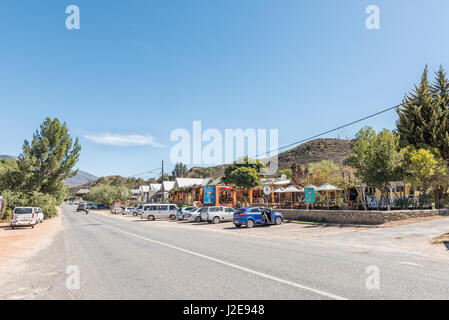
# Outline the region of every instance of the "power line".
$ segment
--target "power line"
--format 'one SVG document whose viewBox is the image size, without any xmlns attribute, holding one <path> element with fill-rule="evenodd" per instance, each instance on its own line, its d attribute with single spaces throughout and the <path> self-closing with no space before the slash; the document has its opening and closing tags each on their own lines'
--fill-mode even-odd
<svg viewBox="0 0 449 320">
<path fill-rule="evenodd" d="M 140 176 L 145 174 L 154 173 L 154 172 L 159 170 L 162 168 L 155 168 L 157 169 L 152 169 L 152 170 L 137 174 L 130 176 L 131 177 L 135 177 Z"/>
<path fill-rule="evenodd" d="M 355 124 L 374 117 L 400 107 L 403 104 L 400 104 L 393 106 L 378 112 L 357 120 L 351 122 L 338 127 L 315 135 L 305 139 L 303 139 L 299 141 L 285 145 L 277 149 L 271 150 L 257 155 L 253 158 L 259 158 L 257 157 L 266 155 L 265 156 L 272 153 L 273 152 L 278 152 L 281 150 L 297 145 L 322 136 Z"/>
</svg>

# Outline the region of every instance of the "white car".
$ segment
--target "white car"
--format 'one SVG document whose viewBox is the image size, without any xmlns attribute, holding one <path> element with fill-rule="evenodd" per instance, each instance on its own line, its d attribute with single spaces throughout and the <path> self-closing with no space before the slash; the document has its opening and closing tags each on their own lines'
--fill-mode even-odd
<svg viewBox="0 0 449 320">
<path fill-rule="evenodd" d="M 152 220 L 159 219 L 165 219 L 176 220 L 178 207 L 176 205 L 172 204 L 150 204 L 148 205 L 144 205 L 140 212 L 142 213 L 141 218 L 142 219 Z"/>
<path fill-rule="evenodd" d="M 18 207 L 14 209 L 12 216 L 11 225 L 11 229 L 15 229 L 17 227 L 29 227 L 34 228 L 34 227 L 38 222 L 38 214 L 36 208 L 30 207 Z"/>
<path fill-rule="evenodd" d="M 33 208 L 36 210 L 38 217 L 38 223 L 42 223 L 44 220 L 44 214 L 41 208 Z"/>
<path fill-rule="evenodd" d="M 184 213 L 183 217 L 183 221 L 196 222 L 200 222 L 202 221 L 201 216 L 203 209 L 206 209 L 207 211 L 207 208 L 196 208 L 196 209 Z"/>
<path fill-rule="evenodd" d="M 201 215 L 201 220 L 203 221 L 207 221 L 208 223 L 212 223 L 217 224 L 221 222 L 233 221 L 233 216 L 235 212 L 235 209 L 225 206 L 215 206 L 211 207 L 207 207 L 203 208 L 205 210 L 202 210 Z"/>
</svg>

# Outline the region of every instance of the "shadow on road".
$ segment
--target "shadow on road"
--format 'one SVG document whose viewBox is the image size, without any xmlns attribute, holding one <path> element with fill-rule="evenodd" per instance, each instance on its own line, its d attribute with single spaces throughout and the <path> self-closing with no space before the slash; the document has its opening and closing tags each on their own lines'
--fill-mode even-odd
<svg viewBox="0 0 449 320">
<path fill-rule="evenodd" d="M 446 241 L 444 242 L 443 243 L 448 251 L 449 249 L 449 242 Z"/>
</svg>

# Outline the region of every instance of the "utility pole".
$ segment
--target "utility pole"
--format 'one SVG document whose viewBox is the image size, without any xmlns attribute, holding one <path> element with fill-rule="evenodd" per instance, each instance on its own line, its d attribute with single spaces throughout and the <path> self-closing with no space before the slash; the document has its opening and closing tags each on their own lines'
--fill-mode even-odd
<svg viewBox="0 0 449 320">
<path fill-rule="evenodd" d="M 164 177 L 164 162 L 162 159 L 162 165 L 161 170 L 162 168 L 161 172 L 162 170 L 161 175 L 161 182 L 163 185 Z M 163 195 L 162 193 L 162 197 L 161 202 L 164 202 L 165 203 L 164 193 Z M 162 191 L 162 187 L 161 185 L 161 189 Z"/>
</svg>

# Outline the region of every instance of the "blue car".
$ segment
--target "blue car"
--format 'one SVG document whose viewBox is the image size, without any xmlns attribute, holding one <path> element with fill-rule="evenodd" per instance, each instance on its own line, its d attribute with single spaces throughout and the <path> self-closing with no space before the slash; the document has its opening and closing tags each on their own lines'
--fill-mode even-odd
<svg viewBox="0 0 449 320">
<path fill-rule="evenodd" d="M 269 224 L 279 225 L 283 222 L 284 216 L 280 213 L 270 209 L 262 207 L 250 207 L 237 210 L 237 211 L 234 215 L 233 222 L 236 227 L 240 227 L 246 225 L 249 229 L 257 225 L 271 225 Z"/>
</svg>

